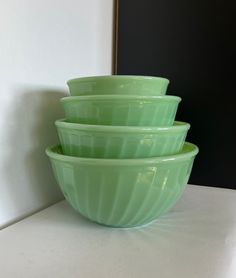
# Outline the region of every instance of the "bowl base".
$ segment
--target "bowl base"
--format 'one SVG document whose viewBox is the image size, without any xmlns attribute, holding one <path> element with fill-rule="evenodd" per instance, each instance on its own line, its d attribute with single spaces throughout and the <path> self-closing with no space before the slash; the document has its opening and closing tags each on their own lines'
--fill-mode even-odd
<svg viewBox="0 0 236 278">
<path fill-rule="evenodd" d="M 97 221 L 87 217 L 88 216 L 86 216 L 82 214 L 82 216 L 94 223 L 96 223 L 96 224 L 110 228 L 117 229 L 136 229 L 143 228 L 150 225 L 157 220 L 158 217 L 154 219 L 148 221 L 142 224 L 126 225 L 120 225 L 122 226 L 116 225 L 118 226 L 114 225 L 111 225 L 100 222 Z M 80 211 L 79 213 L 81 214 Z"/>
</svg>

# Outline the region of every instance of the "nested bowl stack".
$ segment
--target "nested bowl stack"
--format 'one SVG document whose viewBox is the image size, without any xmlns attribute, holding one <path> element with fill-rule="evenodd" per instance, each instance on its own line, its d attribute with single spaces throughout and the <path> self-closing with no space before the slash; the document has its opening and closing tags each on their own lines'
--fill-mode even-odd
<svg viewBox="0 0 236 278">
<path fill-rule="evenodd" d="M 169 81 L 165 78 L 140 76 L 100 76 L 72 79 L 67 82 L 71 96 L 61 99 L 65 114 L 65 119 L 55 121 L 61 145 L 47 148 L 46 152 L 50 159 L 55 177 L 65 197 L 73 208 L 89 219 L 98 223 L 115 227 L 131 227 L 145 224 L 157 218 L 173 206 L 181 195 L 189 179 L 194 159 L 198 151 L 198 147 L 185 141 L 190 125 L 184 122 L 174 121 L 178 105 L 181 100 L 179 97 L 165 95 Z"/>
</svg>

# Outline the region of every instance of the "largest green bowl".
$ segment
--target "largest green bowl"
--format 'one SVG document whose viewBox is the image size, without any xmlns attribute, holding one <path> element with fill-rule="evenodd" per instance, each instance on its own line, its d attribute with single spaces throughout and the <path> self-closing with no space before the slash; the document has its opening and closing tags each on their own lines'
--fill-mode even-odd
<svg viewBox="0 0 236 278">
<path fill-rule="evenodd" d="M 65 197 L 75 210 L 79 211 L 84 216 L 96 222 L 110 226 L 121 227 L 130 227 L 145 224 L 157 218 L 173 206 L 179 198 L 184 190 L 189 178 L 195 156 L 198 152 L 198 148 L 194 145 L 186 142 L 180 154 L 170 156 L 153 158 L 135 159 L 99 159 L 72 157 L 62 155 L 62 151 L 60 146 L 55 146 L 47 149 L 46 152 L 50 158 L 55 177 Z"/>
<path fill-rule="evenodd" d="M 69 87 L 70 94 L 73 96 L 84 95 L 103 95 L 110 94 L 108 95 L 117 94 L 123 94 L 127 95 L 131 94 L 140 95 L 165 95 L 169 81 L 168 79 L 160 77 L 141 76 L 115 75 L 109 76 L 98 76 L 77 78 L 69 80 L 67 83 Z"/>
</svg>

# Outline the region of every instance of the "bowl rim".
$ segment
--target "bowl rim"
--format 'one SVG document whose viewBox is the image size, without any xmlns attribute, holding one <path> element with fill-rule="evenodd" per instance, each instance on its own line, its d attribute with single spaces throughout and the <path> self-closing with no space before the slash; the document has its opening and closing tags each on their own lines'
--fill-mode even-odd
<svg viewBox="0 0 236 278">
<path fill-rule="evenodd" d="M 93 100 L 97 101 L 112 100 L 118 101 L 117 100 L 125 101 L 130 100 L 142 100 L 161 101 L 168 102 L 172 101 L 179 102 L 181 101 L 181 97 L 172 95 L 161 95 L 157 96 L 133 95 L 82 95 L 80 96 L 67 96 L 60 99 L 60 102 L 64 103 L 67 102 L 89 101 Z"/>
<path fill-rule="evenodd" d="M 163 81 L 168 84 L 170 83 L 169 79 L 163 77 L 155 76 L 137 75 L 100 75 L 96 76 L 97 75 L 93 76 L 81 77 L 73 78 L 69 79 L 66 83 L 68 85 L 72 83 L 83 82 L 100 80 L 111 79 L 116 79 L 116 80 L 120 79 L 125 80 L 125 79 L 142 80 L 156 80 Z"/>
<path fill-rule="evenodd" d="M 154 126 L 124 126 L 102 125 L 97 125 L 87 124 L 75 123 L 67 122 L 65 118 L 54 121 L 57 128 L 61 128 L 69 130 L 87 131 L 94 132 L 102 132 L 107 133 L 107 132 L 123 134 L 140 133 L 152 133 L 179 132 L 188 131 L 190 128 L 190 124 L 185 122 L 179 121 L 174 121 L 174 124 L 171 126 L 158 127 Z"/>
<path fill-rule="evenodd" d="M 69 162 L 82 164 L 103 165 L 117 166 L 136 165 L 152 164 L 170 162 L 174 162 L 178 161 L 187 160 L 197 155 L 200 149 L 194 144 L 187 142 L 185 142 L 182 149 L 179 153 L 172 155 L 155 157 L 143 158 L 128 158 L 120 159 L 94 158 L 78 157 L 65 155 L 58 152 L 59 149 L 62 153 L 61 145 L 59 144 L 47 147 L 46 149 L 46 153 L 48 157 L 64 162 Z"/>
</svg>

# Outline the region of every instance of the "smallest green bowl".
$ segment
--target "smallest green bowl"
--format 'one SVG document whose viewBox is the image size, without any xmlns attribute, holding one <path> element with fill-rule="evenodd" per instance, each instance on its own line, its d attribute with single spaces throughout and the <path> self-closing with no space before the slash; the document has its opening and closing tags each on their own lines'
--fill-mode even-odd
<svg viewBox="0 0 236 278">
<path fill-rule="evenodd" d="M 119 95 L 128 95 L 132 94 L 137 95 L 151 95 L 156 96 L 165 94 L 169 83 L 168 79 L 160 77 L 144 76 L 118 75 L 111 75 L 107 76 L 98 76 L 84 77 L 72 79 L 67 82 L 71 96 L 88 95 L 112 95 L 110 94 Z"/>
<path fill-rule="evenodd" d="M 85 96 L 65 97 L 61 99 L 64 109 L 66 118 L 68 122 L 98 125 L 134 126 L 154 126 L 158 127 L 165 126 L 169 126 L 173 125 L 178 105 L 182 98 L 175 96 L 147 96 L 125 95 L 98 95 L 96 96 Z"/>
<path fill-rule="evenodd" d="M 140 127 L 93 125 L 71 123 L 67 122 L 64 120 L 57 120 L 56 125 L 63 152 L 65 155 L 81 157 L 100 158 L 139 158 L 169 155 L 175 154 L 181 151 L 183 145 L 190 125 L 188 123 L 180 122 L 175 122 L 173 126 L 167 127 Z"/>
</svg>

